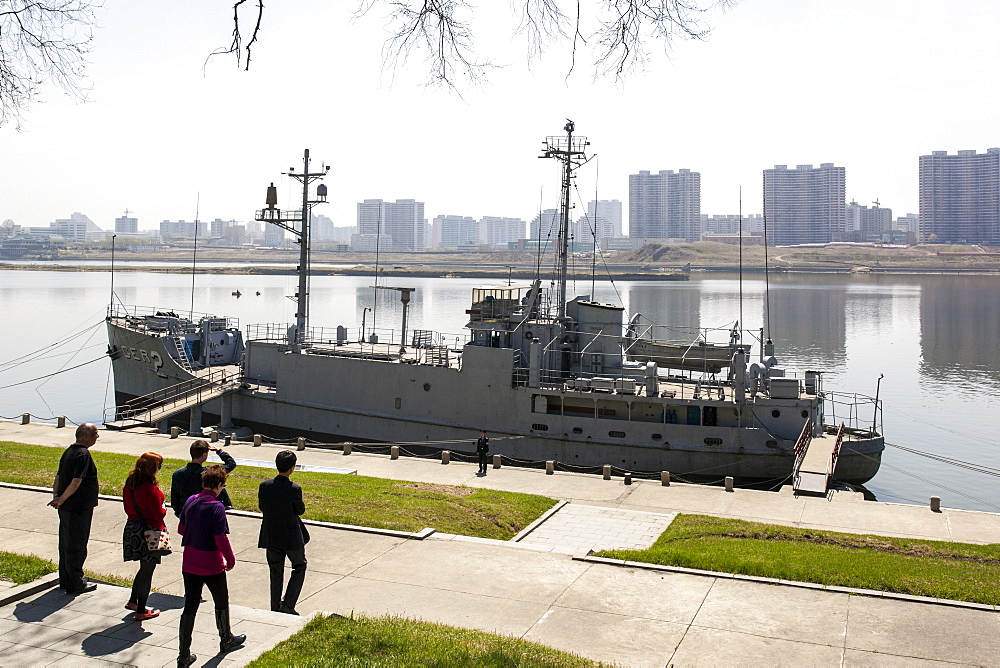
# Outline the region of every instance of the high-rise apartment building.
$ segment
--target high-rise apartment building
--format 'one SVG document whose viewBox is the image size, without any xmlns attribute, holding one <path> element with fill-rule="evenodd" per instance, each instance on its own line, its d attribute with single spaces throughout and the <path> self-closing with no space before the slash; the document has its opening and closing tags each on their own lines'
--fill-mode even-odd
<svg viewBox="0 0 1000 668">
<path fill-rule="evenodd" d="M 130 235 L 138 234 L 138 218 L 128 216 L 129 211 L 127 211 L 120 217 L 115 219 L 115 234 Z"/>
<path fill-rule="evenodd" d="M 559 210 L 555 209 L 545 209 L 538 214 L 529 224 L 529 238 L 535 240 L 550 240 L 554 242 L 558 236 L 560 223 L 560 217 Z"/>
<path fill-rule="evenodd" d="M 1000 243 L 1000 148 L 990 148 L 982 155 L 973 150 L 961 150 L 955 155 L 948 155 L 946 151 L 934 151 L 931 155 L 919 156 L 919 218 L 921 238 L 926 241 L 958 243 Z"/>
<path fill-rule="evenodd" d="M 893 229 L 892 209 L 878 204 L 873 207 L 863 206 L 852 200 L 845 208 L 845 232 L 859 231 L 865 233 L 875 233 L 889 231 Z"/>
<path fill-rule="evenodd" d="M 703 235 L 716 236 L 739 236 L 742 231 L 742 236 L 754 236 L 763 234 L 763 220 L 761 214 L 745 214 L 742 219 L 742 226 L 739 214 L 720 214 L 712 215 L 702 214 L 701 218 Z"/>
<path fill-rule="evenodd" d="M 526 222 L 519 218 L 485 216 L 479 220 L 480 241 L 489 246 L 497 246 L 506 245 L 526 238 Z"/>
<path fill-rule="evenodd" d="M 196 234 L 200 238 L 205 238 L 208 234 L 209 228 L 208 223 L 204 222 L 184 221 L 171 221 L 163 220 L 159 226 L 161 238 L 172 237 L 194 238 Z"/>
<path fill-rule="evenodd" d="M 432 236 L 433 240 L 433 246 L 440 246 L 446 248 L 459 248 L 479 245 L 480 235 L 479 223 L 473 217 L 454 215 L 438 215 L 433 220 Z"/>
<path fill-rule="evenodd" d="M 790 245 L 808 243 L 823 243 L 832 241 L 835 234 L 844 232 L 846 221 L 845 191 L 846 187 L 846 170 L 831 163 L 822 163 L 818 169 L 810 165 L 799 165 L 793 170 L 789 170 L 786 165 L 777 165 L 772 169 L 764 169 L 764 216 L 767 226 L 768 242 L 777 245 Z"/>
<path fill-rule="evenodd" d="M 378 247 L 382 250 L 403 251 L 426 251 L 428 237 L 427 230 L 428 225 L 424 215 L 424 203 L 410 199 L 387 202 L 380 199 L 367 199 L 358 204 L 358 237 L 370 239 L 377 238 Z M 366 250 L 372 245 L 366 240 L 363 244 Z M 352 237 L 352 247 L 356 245 Z M 358 246 L 354 250 L 362 250 Z"/>
<path fill-rule="evenodd" d="M 604 219 L 610 226 L 610 232 L 604 236 L 599 236 L 598 238 L 623 238 L 622 203 L 616 199 L 614 200 L 593 200 L 588 203 L 587 208 L 587 215 L 591 220 Z"/>
<path fill-rule="evenodd" d="M 655 175 L 646 170 L 629 176 L 629 237 L 635 239 L 679 239 L 693 242 L 699 240 L 701 231 L 700 206 L 700 173 L 682 169 L 676 172 L 672 170 L 662 170 Z"/>
</svg>

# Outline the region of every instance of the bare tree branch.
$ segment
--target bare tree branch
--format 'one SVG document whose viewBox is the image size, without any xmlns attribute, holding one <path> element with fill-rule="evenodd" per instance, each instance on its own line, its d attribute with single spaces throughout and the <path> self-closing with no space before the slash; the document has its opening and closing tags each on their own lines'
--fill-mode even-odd
<svg viewBox="0 0 1000 668">
<path fill-rule="evenodd" d="M 87 91 L 82 85 L 92 38 L 91 30 L 95 23 L 94 10 L 102 5 L 90 0 L 0 0 L 0 125 L 13 121 L 19 129 L 24 113 L 33 101 L 38 101 L 43 85 L 53 82 L 67 94 L 79 100 L 85 100 Z"/>
<path fill-rule="evenodd" d="M 235 0 L 232 5 L 233 13 L 233 26 L 232 37 L 230 45 L 219 49 L 209 54 L 205 64 L 213 57 L 219 55 L 235 55 L 238 67 L 243 64 L 245 55 L 245 70 L 249 72 L 252 48 L 258 38 L 262 22 L 264 7 L 263 0 L 258 0 L 256 17 L 250 40 L 244 47 L 241 26 L 242 22 L 240 14 L 241 7 L 245 4 L 247 0 Z"/>
</svg>

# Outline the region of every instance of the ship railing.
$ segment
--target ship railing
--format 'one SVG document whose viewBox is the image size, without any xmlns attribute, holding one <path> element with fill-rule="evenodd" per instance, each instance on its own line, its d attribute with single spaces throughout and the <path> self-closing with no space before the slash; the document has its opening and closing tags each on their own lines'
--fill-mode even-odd
<svg viewBox="0 0 1000 668">
<path fill-rule="evenodd" d="M 855 393 L 828 391 L 824 391 L 822 396 L 825 406 L 827 424 L 826 428 L 829 433 L 836 433 L 832 425 L 843 424 L 843 435 L 848 440 L 865 440 L 878 437 L 883 433 L 882 426 L 882 410 L 881 401 L 876 402 L 875 398 L 865 395 Z"/>
<path fill-rule="evenodd" d="M 114 407 L 114 420 L 130 420 L 156 409 L 163 409 L 172 405 L 191 403 L 198 404 L 210 393 L 215 393 L 225 387 L 239 385 L 242 381 L 241 376 L 228 369 L 216 368 L 204 374 L 135 398 L 123 405 Z"/>
<path fill-rule="evenodd" d="M 128 305 L 121 303 L 111 305 L 108 314 L 110 318 L 127 320 L 132 327 L 145 328 L 146 318 L 176 318 L 181 325 L 181 331 L 169 333 L 183 333 L 197 330 L 199 322 L 207 317 L 211 320 L 211 327 L 213 331 L 220 331 L 224 329 L 239 329 L 239 322 L 237 318 L 196 311 L 185 311 L 177 312 L 169 308 Z"/>
</svg>

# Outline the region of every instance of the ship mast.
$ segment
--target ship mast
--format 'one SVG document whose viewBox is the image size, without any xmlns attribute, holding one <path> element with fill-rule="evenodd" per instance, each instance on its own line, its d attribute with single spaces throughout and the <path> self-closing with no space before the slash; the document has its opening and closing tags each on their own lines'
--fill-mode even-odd
<svg viewBox="0 0 1000 668">
<path fill-rule="evenodd" d="M 557 244 L 557 257 L 559 280 L 557 317 L 560 322 L 565 321 L 566 301 L 566 285 L 567 281 L 569 221 L 571 206 L 571 189 L 575 171 L 589 160 L 585 155 L 585 147 L 589 145 L 585 136 L 574 137 L 575 123 L 568 119 L 563 131 L 567 133 L 565 138 L 550 136 L 546 138 L 544 153 L 540 158 L 555 158 L 563 164 L 561 189 L 560 220 Z"/>
<path fill-rule="evenodd" d="M 294 352 L 302 352 L 307 340 L 306 336 L 308 321 L 308 294 L 310 267 L 310 227 L 312 206 L 327 201 L 327 188 L 325 184 L 319 184 L 316 189 L 316 199 L 311 200 L 309 196 L 310 184 L 323 178 L 329 172 L 329 166 L 316 173 L 309 173 L 310 153 L 308 148 L 304 152 L 302 173 L 295 173 L 294 167 L 282 174 L 295 179 L 302 184 L 302 206 L 300 210 L 283 211 L 277 208 L 277 192 L 273 183 L 268 187 L 266 199 L 267 208 L 256 212 L 255 219 L 260 222 L 271 223 L 295 235 L 300 246 L 300 258 L 298 268 L 298 290 L 295 295 L 297 306 L 295 331 L 289 338 L 289 342 Z"/>
</svg>

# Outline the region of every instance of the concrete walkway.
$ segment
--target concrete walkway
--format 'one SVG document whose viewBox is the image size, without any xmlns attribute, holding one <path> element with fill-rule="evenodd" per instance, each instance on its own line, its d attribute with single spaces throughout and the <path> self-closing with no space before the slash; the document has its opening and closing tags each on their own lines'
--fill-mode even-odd
<svg viewBox="0 0 1000 668">
<path fill-rule="evenodd" d="M 617 509 L 619 526 L 665 520 L 674 512 L 697 512 L 823 528 L 979 542 L 1000 542 L 1000 517 L 990 514 L 864 502 L 844 493 L 825 498 L 797 498 L 787 493 L 769 493 L 640 482 L 630 486 L 596 477 L 503 468 L 478 479 L 475 464 L 450 463 L 308 450 L 298 454 L 305 464 L 354 468 L 361 474 L 448 484 L 462 484 L 539 493 L 571 501 L 517 543 L 435 534 L 424 539 L 315 527 L 308 547 L 309 571 L 298 611 L 400 615 L 521 637 L 603 661 L 635 666 L 694 665 L 1000 665 L 1000 616 L 989 606 L 960 607 L 763 582 L 713 574 L 701 575 L 618 566 L 567 556 L 577 538 L 586 546 L 617 529 L 614 511 L 602 536 L 572 536 L 568 528 Z M 0 544 L 4 550 L 56 557 L 56 519 L 44 493 L 0 488 Z M 231 515 L 232 538 L 239 563 L 230 575 L 232 603 L 250 608 L 267 608 L 267 572 L 262 550 L 255 548 L 259 519 Z M 87 567 L 95 571 L 131 575 L 134 567 L 121 561 L 120 537 L 125 518 L 119 503 L 103 500 L 96 513 Z M 182 459 L 191 439 L 102 432 L 98 448 L 136 454 L 149 450 Z M 72 432 L 46 426 L 0 423 L 0 439 L 63 446 L 72 440 Z M 154 586 L 171 595 L 181 594 L 179 555 L 174 554 L 156 570 Z M 279 448 L 238 444 L 228 449 L 235 457 L 267 461 Z M 121 601 L 100 603 L 96 612 L 113 620 L 105 629 L 121 624 Z M 168 625 L 159 647 L 176 651 L 176 630 Z M 86 657 L 86 635 L 62 645 Z M 20 628 L 33 622 L 17 620 L 10 605 L 0 615 Z M 0 634 L 0 665 L 12 662 L 2 644 L 10 641 Z M 637 544 L 649 540 L 651 532 L 632 534 Z M 37 634 L 13 630 L 24 641 Z"/>
</svg>

